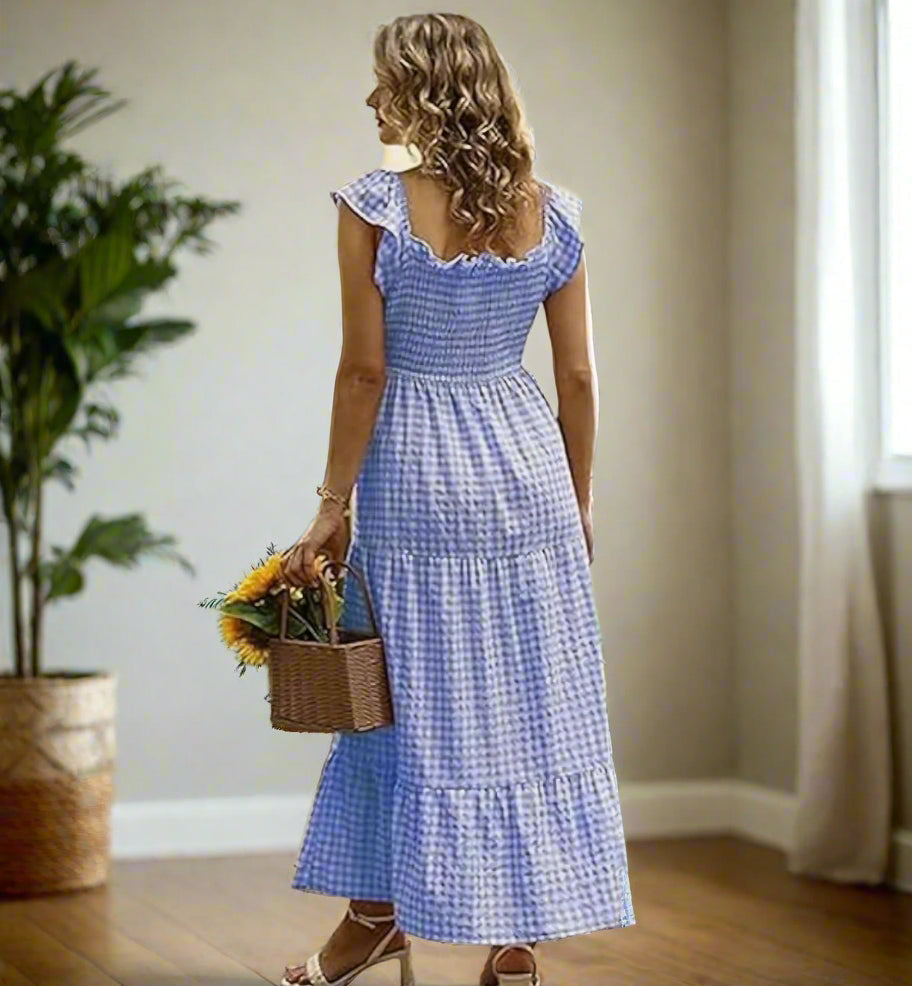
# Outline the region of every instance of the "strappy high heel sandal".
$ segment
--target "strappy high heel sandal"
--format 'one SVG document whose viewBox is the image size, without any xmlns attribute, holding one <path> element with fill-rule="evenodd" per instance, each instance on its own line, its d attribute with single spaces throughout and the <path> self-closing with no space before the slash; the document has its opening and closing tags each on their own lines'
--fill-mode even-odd
<svg viewBox="0 0 912 986">
<path fill-rule="evenodd" d="M 411 941 L 407 938 L 405 947 L 387 952 L 383 951 L 398 931 L 394 924 L 373 949 L 364 962 L 349 970 L 333 981 L 327 979 L 320 965 L 319 951 L 308 958 L 304 965 L 309 981 L 314 986 L 346 986 L 365 970 L 386 960 L 395 959 L 400 960 L 400 986 L 415 986 L 414 975 L 411 960 Z M 348 917 L 370 928 L 376 928 L 379 922 L 394 921 L 396 915 L 364 915 L 355 911 L 349 904 Z M 282 986 L 298 986 L 283 975 Z"/>
<path fill-rule="evenodd" d="M 495 975 L 498 986 L 541 986 L 541 980 L 537 968 L 537 961 L 532 947 L 526 943 L 518 943 L 502 946 L 495 954 L 491 962 L 491 971 Z M 532 955 L 535 966 L 531 972 L 497 972 L 497 962 L 504 954 L 513 949 L 519 949 L 527 951 Z"/>
</svg>

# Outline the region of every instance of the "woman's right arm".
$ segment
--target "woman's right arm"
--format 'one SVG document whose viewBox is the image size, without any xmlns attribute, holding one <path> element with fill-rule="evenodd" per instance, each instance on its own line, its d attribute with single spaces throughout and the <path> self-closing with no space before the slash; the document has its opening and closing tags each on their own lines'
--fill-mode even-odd
<svg viewBox="0 0 912 986">
<path fill-rule="evenodd" d="M 543 301 L 552 350 L 554 374 L 558 399 L 558 420 L 563 436 L 586 537 L 591 562 L 593 555 L 591 510 L 592 494 L 592 469 L 598 420 L 598 384 L 593 344 L 591 311 L 584 250 L 578 266 L 567 282 Z"/>
</svg>

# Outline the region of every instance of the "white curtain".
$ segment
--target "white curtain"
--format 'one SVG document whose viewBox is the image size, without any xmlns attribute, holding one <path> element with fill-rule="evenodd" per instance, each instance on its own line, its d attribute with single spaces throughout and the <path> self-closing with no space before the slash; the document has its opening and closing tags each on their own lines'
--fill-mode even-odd
<svg viewBox="0 0 912 986">
<path fill-rule="evenodd" d="M 796 369 L 797 463 L 800 504 L 799 692 L 798 809 L 788 870 L 844 882 L 878 883 L 885 879 L 891 835 L 891 774 L 887 677 L 882 627 L 875 592 L 866 514 L 870 453 L 869 405 L 872 341 L 877 325 L 876 255 L 876 25 L 874 0 L 797 0 L 796 47 L 797 235 L 796 250 Z"/>
</svg>

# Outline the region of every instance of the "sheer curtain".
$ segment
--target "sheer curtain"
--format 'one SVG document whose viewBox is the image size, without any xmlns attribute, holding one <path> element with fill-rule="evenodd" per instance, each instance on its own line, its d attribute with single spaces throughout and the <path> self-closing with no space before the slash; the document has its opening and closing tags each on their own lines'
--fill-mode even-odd
<svg viewBox="0 0 912 986">
<path fill-rule="evenodd" d="M 797 241 L 796 246 L 796 370 L 797 460 L 801 534 L 799 610 L 799 739 L 797 784 L 798 806 L 789 870 L 845 882 L 880 883 L 886 874 L 891 832 L 891 773 L 887 674 L 881 621 L 876 598 L 865 510 L 870 452 L 868 369 L 876 323 L 876 14 L 874 0 L 796 0 Z"/>
</svg>

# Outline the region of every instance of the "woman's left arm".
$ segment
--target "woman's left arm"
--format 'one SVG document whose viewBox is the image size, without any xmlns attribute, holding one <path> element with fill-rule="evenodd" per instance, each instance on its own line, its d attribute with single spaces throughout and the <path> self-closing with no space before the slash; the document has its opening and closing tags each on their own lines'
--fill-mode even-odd
<svg viewBox="0 0 912 986">
<path fill-rule="evenodd" d="M 323 484 L 348 501 L 374 427 L 385 380 L 383 299 L 373 279 L 376 249 L 381 230 L 363 219 L 341 199 L 338 224 L 338 258 L 340 274 L 342 323 L 342 349 L 336 373 L 331 415 L 328 456 Z M 321 551 L 334 559 L 343 559 L 348 544 L 349 526 L 341 505 L 324 496 L 313 520 L 298 541 L 283 554 L 283 569 L 287 580 L 297 585 L 312 582 L 315 576 L 313 562 Z"/>
</svg>

